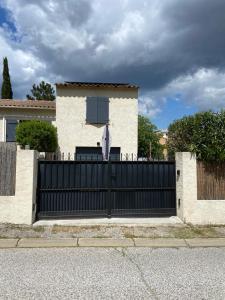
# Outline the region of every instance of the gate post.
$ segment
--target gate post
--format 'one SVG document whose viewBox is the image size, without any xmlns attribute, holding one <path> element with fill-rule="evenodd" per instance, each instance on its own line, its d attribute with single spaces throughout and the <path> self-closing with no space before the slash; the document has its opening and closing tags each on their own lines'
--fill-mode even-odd
<svg viewBox="0 0 225 300">
<path fill-rule="evenodd" d="M 21 207 L 24 206 L 24 210 L 26 207 L 26 218 L 30 220 L 25 222 L 31 224 L 35 221 L 36 209 L 36 201 L 37 177 L 38 169 L 37 171 L 38 165 L 38 152 L 34 150 L 25 150 L 17 149 L 17 160 L 16 183 L 16 193 L 15 195 L 17 198 L 22 200 L 21 203 Z"/>
<path fill-rule="evenodd" d="M 176 155 L 176 187 L 177 209 L 177 215 L 182 221 L 186 222 L 190 222 L 190 216 L 192 215 L 197 199 L 197 183 L 196 160 L 196 155 L 189 152 L 177 152 Z"/>
<path fill-rule="evenodd" d="M 18 147 L 17 149 L 16 166 L 16 176 L 15 195 L 9 196 L 0 196 L 0 222 L 4 223 L 23 224 L 31 225 L 33 223 L 35 216 L 36 193 L 37 181 L 37 164 L 38 152 L 31 150 L 23 150 Z"/>
</svg>

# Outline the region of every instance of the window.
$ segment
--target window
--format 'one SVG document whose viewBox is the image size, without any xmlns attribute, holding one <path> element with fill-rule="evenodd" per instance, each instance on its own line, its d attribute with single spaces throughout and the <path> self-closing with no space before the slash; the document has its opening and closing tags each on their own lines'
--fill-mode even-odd
<svg viewBox="0 0 225 300">
<path fill-rule="evenodd" d="M 97 160 L 101 161 L 102 159 L 102 147 L 76 147 L 76 160 Z M 110 160 L 116 161 L 114 160 L 120 160 L 120 147 L 111 147 L 110 152 Z"/>
<path fill-rule="evenodd" d="M 15 142 L 16 140 L 16 127 L 18 123 L 18 121 L 16 120 L 12 120 L 8 119 L 7 121 L 6 119 L 6 142 Z"/>
<path fill-rule="evenodd" d="M 109 119 L 109 99 L 106 97 L 87 97 L 86 114 L 86 119 L 87 123 L 94 124 L 104 124 L 108 123 Z"/>
</svg>

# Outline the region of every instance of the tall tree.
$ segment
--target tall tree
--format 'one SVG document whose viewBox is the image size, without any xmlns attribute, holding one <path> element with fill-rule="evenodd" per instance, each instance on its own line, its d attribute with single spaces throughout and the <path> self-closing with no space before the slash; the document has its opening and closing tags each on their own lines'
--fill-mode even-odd
<svg viewBox="0 0 225 300">
<path fill-rule="evenodd" d="M 138 118 L 138 155 L 142 157 L 163 158 L 163 152 L 164 146 L 160 144 L 160 138 L 161 136 L 156 126 L 149 121 L 149 119 L 143 116 L 139 115 Z"/>
<path fill-rule="evenodd" d="M 39 85 L 34 84 L 32 87 L 31 92 L 32 95 L 29 95 L 28 93 L 27 98 L 29 100 L 48 100 L 52 101 L 55 100 L 55 92 L 53 87 L 49 83 L 45 83 L 43 80 Z"/>
<path fill-rule="evenodd" d="M 3 79 L 1 93 L 1 98 L 4 99 L 11 99 L 13 98 L 13 94 L 11 84 L 10 76 L 9 72 L 8 63 L 7 57 L 4 57 L 3 60 Z"/>
</svg>

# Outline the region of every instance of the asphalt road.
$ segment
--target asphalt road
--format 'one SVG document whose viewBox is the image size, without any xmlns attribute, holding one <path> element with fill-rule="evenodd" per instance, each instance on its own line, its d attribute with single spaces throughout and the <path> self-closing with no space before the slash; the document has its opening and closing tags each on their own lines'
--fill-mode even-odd
<svg viewBox="0 0 225 300">
<path fill-rule="evenodd" d="M 225 299 L 225 248 L 206 248 L 190 249 L 186 248 L 174 249 L 160 249 L 138 248 L 121 249 L 103 248 L 66 248 L 62 249 L 0 249 L 0 299 L 101 299 L 202 299 Z"/>
</svg>

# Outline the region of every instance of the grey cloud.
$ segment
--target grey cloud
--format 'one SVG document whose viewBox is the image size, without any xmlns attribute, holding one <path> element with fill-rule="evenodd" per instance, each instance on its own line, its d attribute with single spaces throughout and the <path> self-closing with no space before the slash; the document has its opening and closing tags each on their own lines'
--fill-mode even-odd
<svg viewBox="0 0 225 300">
<path fill-rule="evenodd" d="M 98 61 L 96 64 L 87 57 L 92 53 L 87 51 L 77 54 L 77 59 L 79 60 L 86 57 L 87 61 L 94 72 L 90 72 L 88 65 L 80 69 L 79 73 L 82 79 L 95 80 L 129 81 L 137 83 L 145 90 L 154 90 L 164 86 L 179 76 L 183 75 L 192 74 L 200 68 L 217 68 L 224 71 L 225 63 L 225 2 L 222 0 L 193 0 L 185 1 L 178 0 L 174 1 L 164 1 L 169 4 L 162 5 L 159 22 L 163 21 L 165 24 L 166 37 L 161 42 L 157 43 L 155 49 L 144 49 L 147 42 L 151 43 L 154 38 L 147 25 L 145 29 L 146 31 L 145 40 L 141 42 L 134 39 L 132 48 L 126 47 L 126 56 L 133 56 L 133 61 L 131 64 L 121 61 L 120 65 L 105 70 Z M 68 69 L 68 76 L 72 79 L 74 73 L 72 68 L 77 68 L 72 64 Z M 138 52 L 142 52 L 146 58 L 143 63 L 138 57 Z M 144 10 L 143 15 L 148 24 L 148 16 Z M 158 35 L 164 35 L 159 30 Z M 103 62 L 108 57 L 102 57 Z M 118 59 L 115 55 L 114 59 Z"/>
<path fill-rule="evenodd" d="M 62 21 L 60 19 L 69 20 L 73 29 L 80 30 L 78 29 L 86 30 L 87 34 L 93 34 L 94 38 L 93 45 L 80 50 L 75 48 L 73 41 L 67 45 L 62 45 L 61 49 L 52 49 L 50 45 L 43 44 L 39 36 L 37 40 L 30 38 L 38 50 L 36 54 L 49 65 L 50 71 L 57 72 L 61 71 L 71 79 L 75 71 L 79 71 L 80 77 L 100 80 L 104 79 L 117 81 L 125 79 L 136 82 L 146 89 L 157 89 L 169 82 L 173 79 L 180 75 L 196 71 L 199 67 L 215 68 L 224 68 L 225 62 L 225 2 L 222 0 L 189 0 L 163 1 L 158 20 L 159 23 L 165 23 L 166 37 L 160 42 L 156 42 L 156 46 L 152 49 L 144 46 L 148 43 L 154 42 L 155 35 L 161 36 L 165 32 L 150 32 L 151 22 L 151 16 L 147 11 L 152 9 L 151 4 L 144 8 L 140 4 L 139 11 L 146 22 L 144 29 L 146 32 L 141 41 L 138 36 L 134 37 L 124 49 L 126 52 L 125 57 L 133 57 L 132 64 L 122 60 L 119 65 L 112 68 L 104 69 L 104 61 L 110 59 L 115 60 L 125 54 L 119 52 L 117 57 L 116 43 L 110 46 L 115 47 L 109 50 L 113 55 L 101 55 L 97 60 L 93 59 L 93 49 L 106 40 L 113 32 L 113 27 L 107 27 L 107 38 L 105 35 L 106 28 L 99 28 L 96 32 L 94 27 L 103 16 L 91 15 L 92 9 L 89 1 L 83 0 L 71 1 L 32 1 L 35 5 L 41 7 L 43 11 L 47 11 L 49 20 L 55 19 L 55 25 L 57 29 L 57 23 Z M 85 27 L 84 23 L 93 16 L 91 23 L 91 27 Z M 114 22 L 114 28 L 120 25 L 117 21 L 116 16 L 111 15 Z M 137 57 L 141 51 L 144 58 L 144 63 Z M 71 48 L 70 55 L 66 56 L 64 52 L 67 48 Z M 137 11 L 137 6 L 133 0 L 132 5 Z M 64 64 L 64 69 L 59 66 L 60 61 Z M 105 5 L 105 9 L 110 11 L 110 6 Z M 69 34 L 66 27 L 65 35 Z M 63 23 L 58 29 L 62 30 Z M 90 73 L 90 68 L 95 71 Z M 92 6 L 96 4 L 92 1 Z M 35 26 L 35 20 L 32 21 Z M 102 11 L 102 15 L 106 12 Z M 105 32 L 104 36 L 101 32 Z M 50 3 L 54 4 L 52 7 Z"/>
<path fill-rule="evenodd" d="M 127 78 L 131 81 L 135 81 L 147 90 L 154 90 L 164 86 L 179 76 L 184 75 L 193 74 L 200 68 L 216 68 L 223 71 L 225 67 L 225 1 L 221 0 L 197 0 L 184 1 L 179 0 L 175 1 L 167 1 L 171 4 L 164 5 L 159 17 L 166 23 L 166 32 L 167 36 L 162 43 L 158 44 L 155 49 L 144 52 L 150 60 L 142 64 L 138 61 L 132 65 L 122 65 L 109 74 L 110 79 L 119 78 L 123 79 Z M 143 45 L 139 44 L 137 48 L 142 49 Z M 149 43 L 151 40 L 151 35 L 148 35 Z M 163 32 L 158 32 L 159 35 L 163 35 Z M 103 77 L 108 76 L 104 72 Z M 101 80 L 101 71 L 99 77 Z"/>
<path fill-rule="evenodd" d="M 217 70 L 223 74 L 225 67 L 225 0 L 162 0 L 142 1 L 136 0 L 128 1 L 122 0 L 112 1 L 96 0 L 90 1 L 86 0 L 50 1 L 45 0 L 36 1 L 32 0 L 28 2 L 24 0 L 4 0 L 4 5 L 12 14 L 15 24 L 22 31 L 22 42 L 16 46 L 22 49 L 31 51 L 45 66 L 43 77 L 58 78 L 69 80 L 131 82 L 140 85 L 143 93 L 152 92 L 155 98 L 162 91 L 168 91 L 165 87 L 178 78 L 184 77 L 190 74 L 194 74 L 203 68 Z M 195 96 L 191 93 L 186 93 L 190 95 Z"/>
<path fill-rule="evenodd" d="M 43 10 L 47 11 L 48 14 L 57 21 L 60 21 L 60 18 L 65 18 L 70 22 L 72 26 L 80 26 L 85 23 L 88 19 L 90 15 L 92 10 L 91 7 L 91 2 L 87 0 L 68 0 L 64 1 L 65 0 L 61 1 L 43 1 L 42 4 Z M 51 6 L 50 2 L 53 4 Z M 55 17 L 58 16 L 58 18 Z"/>
<path fill-rule="evenodd" d="M 191 67 L 215 67 L 224 68 L 225 62 L 225 41 L 224 37 L 225 31 L 225 2 L 222 0 L 200 0 L 196 1 L 192 0 L 186 1 L 181 1 L 175 0 L 172 5 L 167 5 L 164 9 L 162 15 L 166 20 L 172 34 L 178 33 L 178 37 L 176 40 L 176 46 L 171 48 L 177 53 L 180 50 L 184 57 L 187 57 Z"/>
</svg>

